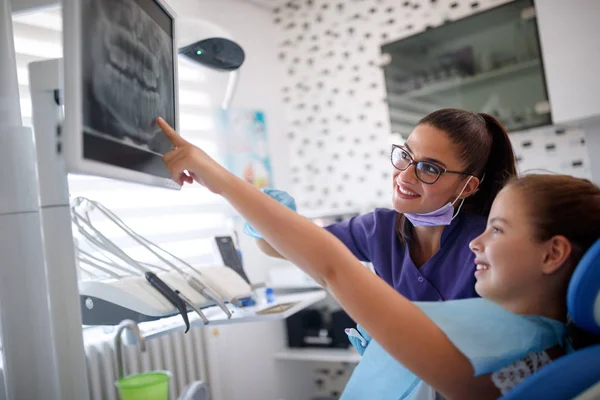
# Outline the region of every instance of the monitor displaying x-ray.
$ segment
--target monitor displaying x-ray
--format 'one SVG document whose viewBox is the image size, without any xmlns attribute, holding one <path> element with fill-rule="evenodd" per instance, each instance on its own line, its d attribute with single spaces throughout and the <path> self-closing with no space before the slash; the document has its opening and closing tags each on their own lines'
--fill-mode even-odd
<svg viewBox="0 0 600 400">
<path fill-rule="evenodd" d="M 164 2 L 155 0 L 65 0 L 65 16 L 65 112 L 67 131 L 66 141 L 68 166 L 70 172 L 91 174 L 125 180 L 170 187 L 174 184 L 162 161 L 162 155 L 170 150 L 172 146 L 155 122 L 159 115 L 177 130 L 176 54 L 174 17 Z M 79 85 L 66 83 L 70 79 L 76 80 Z"/>
</svg>

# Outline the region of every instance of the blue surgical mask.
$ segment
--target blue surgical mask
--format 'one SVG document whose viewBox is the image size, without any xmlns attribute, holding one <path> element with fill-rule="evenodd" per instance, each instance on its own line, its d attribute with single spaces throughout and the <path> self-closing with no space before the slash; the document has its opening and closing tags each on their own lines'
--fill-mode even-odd
<svg viewBox="0 0 600 400">
<path fill-rule="evenodd" d="M 450 225 L 451 221 L 458 215 L 465 199 L 462 200 L 455 215 L 454 210 L 454 205 L 458 200 L 466 188 L 473 176 L 470 176 L 460 193 L 453 202 L 449 202 L 440 208 L 434 211 L 426 213 L 404 213 L 407 219 L 415 226 L 439 226 Z"/>
</svg>

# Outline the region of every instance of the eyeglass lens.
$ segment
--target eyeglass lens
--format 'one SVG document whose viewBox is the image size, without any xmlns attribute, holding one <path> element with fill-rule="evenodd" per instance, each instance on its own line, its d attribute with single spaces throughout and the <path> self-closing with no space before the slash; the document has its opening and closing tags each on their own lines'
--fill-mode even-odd
<svg viewBox="0 0 600 400">
<path fill-rule="evenodd" d="M 426 183 L 434 183 L 442 173 L 442 169 L 438 165 L 423 161 L 419 161 L 415 163 L 415 171 L 417 178 Z M 407 151 L 399 147 L 393 147 L 391 157 L 392 164 L 396 168 L 403 171 L 407 169 L 410 165 L 414 163 L 413 159 Z"/>
</svg>

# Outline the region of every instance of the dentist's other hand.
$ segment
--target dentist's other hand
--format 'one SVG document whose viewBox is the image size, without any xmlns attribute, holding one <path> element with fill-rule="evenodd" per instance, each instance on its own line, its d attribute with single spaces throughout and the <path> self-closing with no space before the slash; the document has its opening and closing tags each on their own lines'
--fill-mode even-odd
<svg viewBox="0 0 600 400">
<path fill-rule="evenodd" d="M 358 351 L 361 356 L 366 349 L 371 339 L 370 335 L 359 325 L 357 325 L 356 328 L 349 328 L 345 330 L 350 342 L 353 346 Z"/>
<path fill-rule="evenodd" d="M 284 191 L 280 190 L 267 188 L 263 188 L 261 191 L 294 211 L 296 211 L 296 204 L 294 198 Z M 244 233 L 249 236 L 253 237 L 257 239 L 263 239 L 262 235 L 256 230 L 247 222 L 245 222 L 244 227 Z"/>
</svg>

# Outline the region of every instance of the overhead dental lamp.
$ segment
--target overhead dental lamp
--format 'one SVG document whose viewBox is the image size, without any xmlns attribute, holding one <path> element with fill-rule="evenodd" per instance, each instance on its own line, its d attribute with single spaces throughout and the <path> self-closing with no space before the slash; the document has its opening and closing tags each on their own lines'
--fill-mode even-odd
<svg viewBox="0 0 600 400">
<path fill-rule="evenodd" d="M 180 48 L 178 52 L 194 62 L 214 70 L 229 72 L 229 78 L 222 106 L 223 109 L 228 109 L 234 94 L 236 88 L 239 75 L 239 70 L 245 59 L 245 54 L 243 49 L 238 44 L 231 40 L 220 37 L 212 37 L 195 42 Z"/>
</svg>

